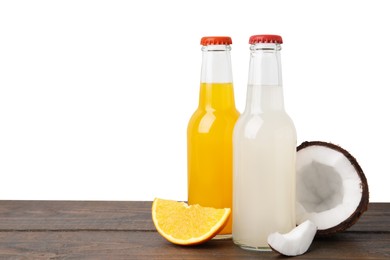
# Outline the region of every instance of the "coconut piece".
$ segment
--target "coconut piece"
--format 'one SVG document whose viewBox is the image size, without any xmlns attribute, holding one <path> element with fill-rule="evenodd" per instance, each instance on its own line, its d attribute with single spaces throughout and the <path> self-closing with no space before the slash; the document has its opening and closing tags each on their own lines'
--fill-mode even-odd
<svg viewBox="0 0 390 260">
<path fill-rule="evenodd" d="M 296 211 L 297 225 L 307 220 L 311 220 L 318 228 L 317 235 L 328 235 L 343 231 L 353 225 L 367 209 L 369 196 L 367 180 L 361 168 L 355 158 L 346 150 L 334 144 L 318 141 L 304 142 L 297 149 L 297 177 L 296 181 L 297 185 L 297 196 Z"/>
<path fill-rule="evenodd" d="M 287 234 L 273 233 L 269 235 L 267 241 L 272 250 L 286 256 L 295 256 L 303 254 L 308 250 L 313 240 L 317 230 L 317 228 L 313 222 L 307 220 L 295 228 Z"/>
</svg>

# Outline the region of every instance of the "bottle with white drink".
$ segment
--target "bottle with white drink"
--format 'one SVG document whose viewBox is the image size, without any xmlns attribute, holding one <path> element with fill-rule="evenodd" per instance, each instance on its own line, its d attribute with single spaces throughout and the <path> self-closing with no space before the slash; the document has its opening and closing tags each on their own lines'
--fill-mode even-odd
<svg viewBox="0 0 390 260">
<path fill-rule="evenodd" d="M 282 41 L 281 37 L 277 35 L 255 35 L 250 38 L 250 59 L 246 106 L 245 110 L 235 125 L 233 139 L 233 239 L 234 243 L 245 249 L 260 250 L 269 250 L 267 239 L 268 235 L 273 232 L 287 233 L 295 227 L 295 182 L 296 132 L 293 122 L 284 109 L 280 53 Z"/>
</svg>

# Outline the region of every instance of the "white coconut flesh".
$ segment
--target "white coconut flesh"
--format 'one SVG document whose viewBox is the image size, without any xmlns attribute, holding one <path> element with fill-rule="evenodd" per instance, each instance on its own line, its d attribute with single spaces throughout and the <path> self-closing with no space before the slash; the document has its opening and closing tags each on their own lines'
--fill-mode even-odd
<svg viewBox="0 0 390 260">
<path fill-rule="evenodd" d="M 357 209 L 362 199 L 362 189 L 361 180 L 354 166 L 351 162 L 343 153 L 325 146 L 316 145 L 314 146 L 307 146 L 297 152 L 297 206 L 296 210 L 297 224 L 302 223 L 307 220 L 311 221 L 321 230 L 329 229 L 338 225 L 350 217 Z"/>
<path fill-rule="evenodd" d="M 287 234 L 273 233 L 269 235 L 267 241 L 271 248 L 275 251 L 287 256 L 295 256 L 303 254 L 308 250 L 313 240 L 317 230 L 315 224 L 308 220 L 307 220 L 295 228 Z"/>
</svg>

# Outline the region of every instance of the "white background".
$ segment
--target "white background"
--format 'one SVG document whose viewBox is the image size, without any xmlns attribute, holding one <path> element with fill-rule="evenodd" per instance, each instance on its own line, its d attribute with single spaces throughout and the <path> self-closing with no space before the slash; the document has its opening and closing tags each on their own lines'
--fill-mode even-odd
<svg viewBox="0 0 390 260">
<path fill-rule="evenodd" d="M 390 77 L 390 18 L 387 1 L 245 1 L 211 0 L 193 1 L 68 1 L 0 1 L 0 174 L 1 180 L 0 199 L 135 200 L 151 200 L 155 197 L 185 200 L 187 196 L 186 185 L 186 131 L 187 123 L 198 102 L 199 83 L 201 59 L 200 38 L 206 35 L 228 35 L 233 38 L 232 57 L 236 104 L 239 111 L 244 110 L 249 56 L 248 37 L 254 34 L 272 33 L 282 35 L 284 40 L 282 58 L 286 109 L 295 122 L 298 134 L 298 144 L 306 140 L 328 141 L 341 145 L 357 158 L 368 179 L 371 201 L 390 201 L 390 152 L 389 99 Z"/>
</svg>

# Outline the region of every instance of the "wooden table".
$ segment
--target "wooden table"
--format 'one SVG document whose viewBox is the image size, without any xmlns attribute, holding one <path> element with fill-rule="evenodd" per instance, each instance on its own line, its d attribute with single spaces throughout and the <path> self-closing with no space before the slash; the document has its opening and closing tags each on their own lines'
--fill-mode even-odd
<svg viewBox="0 0 390 260">
<path fill-rule="evenodd" d="M 256 252 L 243 250 L 234 245 L 231 240 L 213 240 L 201 245 L 192 247 L 183 247 L 174 245 L 168 242 L 156 232 L 151 219 L 151 202 L 133 201 L 129 202 L 57 201 L 0 201 L 0 259 L 227 259 L 281 259 L 279 255 L 273 252 Z M 315 239 L 309 251 L 305 254 L 293 259 L 390 259 L 390 203 L 371 203 L 369 209 L 355 225 L 347 231 L 328 238 Z"/>
</svg>

